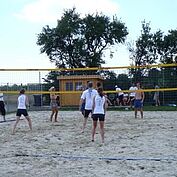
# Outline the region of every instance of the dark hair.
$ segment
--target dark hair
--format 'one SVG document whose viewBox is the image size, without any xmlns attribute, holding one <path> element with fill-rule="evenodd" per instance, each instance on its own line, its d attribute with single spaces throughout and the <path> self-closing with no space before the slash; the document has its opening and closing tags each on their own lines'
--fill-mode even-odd
<svg viewBox="0 0 177 177">
<path fill-rule="evenodd" d="M 88 88 L 92 88 L 93 87 L 93 83 L 91 82 L 88 83 Z"/>
<path fill-rule="evenodd" d="M 21 89 L 20 92 L 20 94 L 24 94 L 25 93 L 25 89 Z"/>
<path fill-rule="evenodd" d="M 101 83 L 99 82 L 97 82 L 97 88 L 101 87 Z"/>
<path fill-rule="evenodd" d="M 103 97 L 103 88 L 101 87 L 100 86 L 97 90 L 98 94 L 102 97 Z"/>
</svg>

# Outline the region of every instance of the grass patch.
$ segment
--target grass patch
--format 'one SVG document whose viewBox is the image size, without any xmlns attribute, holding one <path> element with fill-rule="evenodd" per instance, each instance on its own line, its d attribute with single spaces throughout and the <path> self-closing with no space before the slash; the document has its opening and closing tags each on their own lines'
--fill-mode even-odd
<svg viewBox="0 0 177 177">
<path fill-rule="evenodd" d="M 177 111 L 177 107 L 175 106 L 151 106 L 147 105 L 146 107 L 146 104 L 143 108 L 144 111 Z M 116 106 L 110 106 L 108 109 L 108 111 L 133 111 L 133 109 L 129 107 L 123 106 L 122 107 Z M 58 110 L 65 111 L 79 111 L 79 108 L 77 107 L 62 107 Z"/>
</svg>

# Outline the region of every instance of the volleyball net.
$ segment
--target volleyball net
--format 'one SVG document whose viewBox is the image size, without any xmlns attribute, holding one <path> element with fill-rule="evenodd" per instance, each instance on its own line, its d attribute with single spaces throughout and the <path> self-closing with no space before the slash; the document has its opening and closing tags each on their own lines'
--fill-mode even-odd
<svg viewBox="0 0 177 177">
<path fill-rule="evenodd" d="M 170 105 L 175 106 L 177 103 L 177 64 L 161 64 L 157 65 L 135 66 L 108 67 L 92 68 L 75 68 L 69 69 L 65 68 L 45 69 L 0 69 L 0 92 L 3 93 L 5 102 L 11 111 L 11 107 L 16 107 L 17 97 L 21 88 L 26 88 L 26 93 L 30 99 L 30 104 L 34 106 L 48 106 L 50 101 L 49 96 L 49 88 L 54 85 L 56 89 L 55 93 L 60 95 L 60 101 L 61 106 L 76 106 L 79 104 L 80 96 L 83 90 L 87 89 L 87 82 L 92 81 L 95 88 L 96 88 L 98 82 L 100 82 L 105 92 L 112 103 L 112 105 L 116 105 L 115 100 L 116 96 L 119 91 L 116 91 L 116 87 L 119 87 L 126 96 L 131 92 L 129 89 L 133 83 L 141 82 L 142 89 L 145 93 L 145 105 L 154 105 L 154 94 L 158 93 L 161 105 Z"/>
</svg>

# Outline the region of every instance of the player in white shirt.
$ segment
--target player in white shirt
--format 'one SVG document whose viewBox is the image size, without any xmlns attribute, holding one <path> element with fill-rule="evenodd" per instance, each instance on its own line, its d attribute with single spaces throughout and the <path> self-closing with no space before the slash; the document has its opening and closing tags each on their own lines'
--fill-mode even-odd
<svg viewBox="0 0 177 177">
<path fill-rule="evenodd" d="M 154 95 L 153 99 L 155 102 L 155 106 L 160 106 L 159 92 L 160 91 L 156 91 L 155 93 L 154 91 Z M 159 89 L 159 86 L 157 85 L 156 84 L 155 89 Z"/>
<path fill-rule="evenodd" d="M 18 98 L 18 106 L 16 114 L 16 121 L 13 128 L 12 133 L 13 135 L 15 132 L 15 130 L 18 123 L 20 119 L 21 115 L 24 115 L 28 122 L 30 130 L 32 130 L 32 124 L 31 119 L 28 114 L 26 107 L 27 106 L 29 106 L 28 98 L 25 94 L 25 90 L 23 89 L 21 89 L 20 92 L 20 94 Z"/>
<path fill-rule="evenodd" d="M 89 116 L 89 115 L 92 111 L 93 102 L 93 98 L 96 96 L 97 92 L 97 90 L 93 89 L 93 84 L 94 83 L 90 82 L 88 84 L 88 89 L 87 89 L 84 91 L 83 92 L 81 96 L 80 105 L 80 111 L 84 102 L 85 103 L 84 112 L 84 120 L 82 130 L 83 133 L 86 126 L 87 120 Z"/>
<path fill-rule="evenodd" d="M 128 104 L 130 104 L 131 108 L 134 104 L 135 96 L 136 92 L 134 92 L 138 89 L 137 88 L 133 82 L 132 85 L 129 89 L 131 92 L 129 92 L 129 97 Z"/>
<path fill-rule="evenodd" d="M 116 95 L 116 99 L 118 106 L 122 106 L 124 104 L 123 101 L 123 97 L 124 93 L 120 90 L 122 89 L 120 88 L 116 85 L 115 87 L 117 92 L 118 92 Z"/>
<path fill-rule="evenodd" d="M 98 91 L 98 94 L 94 97 L 93 104 L 93 112 L 92 117 L 93 121 L 92 132 L 92 142 L 94 142 L 94 138 L 96 131 L 97 125 L 98 119 L 99 121 L 100 127 L 100 131 L 102 142 L 103 144 L 104 142 L 104 124 L 106 108 L 106 99 L 103 93 L 103 90 L 100 86 L 97 91 Z"/>
<path fill-rule="evenodd" d="M 6 121 L 5 117 L 6 113 L 5 106 L 4 102 L 3 93 L 0 93 L 0 111 L 3 117 L 4 121 Z"/>
</svg>

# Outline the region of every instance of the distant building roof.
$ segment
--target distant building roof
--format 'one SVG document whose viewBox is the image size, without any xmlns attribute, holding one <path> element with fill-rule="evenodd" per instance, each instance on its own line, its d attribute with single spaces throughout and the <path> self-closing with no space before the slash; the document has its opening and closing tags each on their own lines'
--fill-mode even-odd
<svg viewBox="0 0 177 177">
<path fill-rule="evenodd" d="M 60 80 L 66 80 L 79 79 L 83 79 L 81 80 L 86 79 L 97 79 L 104 80 L 104 77 L 103 77 L 99 75 L 72 75 L 68 76 L 58 76 L 57 79 Z"/>
</svg>

